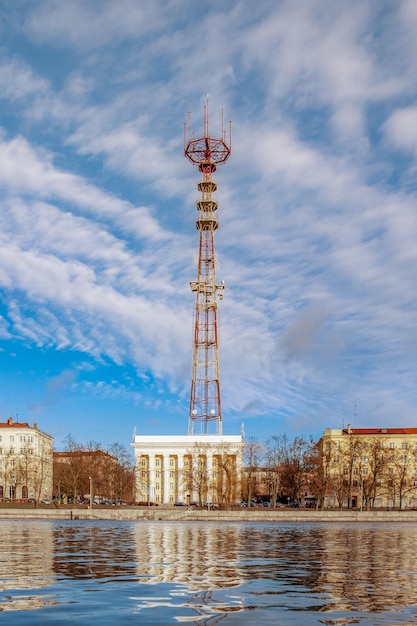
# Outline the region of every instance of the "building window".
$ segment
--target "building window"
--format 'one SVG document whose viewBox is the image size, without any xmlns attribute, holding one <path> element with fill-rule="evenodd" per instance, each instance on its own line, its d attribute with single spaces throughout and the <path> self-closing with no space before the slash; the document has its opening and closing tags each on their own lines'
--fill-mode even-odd
<svg viewBox="0 0 417 626">
<path fill-rule="evenodd" d="M 173 458 L 170 458 L 170 467 L 175 467 L 175 462 Z"/>
<path fill-rule="evenodd" d="M 393 449 L 394 447 L 395 449 L 395 444 L 394 442 L 390 442 L 389 444 L 389 448 Z"/>
<path fill-rule="evenodd" d="M 158 468 L 160 465 L 160 460 L 158 457 L 155 462 L 155 464 Z"/>
<path fill-rule="evenodd" d="M 366 475 L 368 474 L 368 469 L 366 466 L 363 471 L 363 474 Z"/>
<path fill-rule="evenodd" d="M 10 448 L 10 454 L 12 454 L 12 456 L 15 452 L 14 448 Z"/>
<path fill-rule="evenodd" d="M 160 471 L 156 471 L 155 476 L 157 477 L 155 478 L 160 478 Z"/>
<path fill-rule="evenodd" d="M 408 446 L 406 442 L 402 442 L 402 449 L 407 449 Z"/>
<path fill-rule="evenodd" d="M 12 434 L 10 437 L 10 442 L 14 442 L 14 437 Z"/>
<path fill-rule="evenodd" d="M 368 458 L 366 455 L 363 460 L 364 460 L 365 463 L 368 463 Z"/>
</svg>

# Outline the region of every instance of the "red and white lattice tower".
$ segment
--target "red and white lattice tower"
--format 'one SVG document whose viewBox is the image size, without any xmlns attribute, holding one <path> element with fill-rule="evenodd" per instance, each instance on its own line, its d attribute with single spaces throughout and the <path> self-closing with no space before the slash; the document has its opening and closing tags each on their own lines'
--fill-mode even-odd
<svg viewBox="0 0 417 626">
<path fill-rule="evenodd" d="M 189 115 L 188 123 L 184 125 L 184 154 L 191 163 L 198 166 L 202 176 L 197 185 L 202 197 L 196 204 L 199 215 L 196 221 L 196 226 L 200 234 L 199 239 L 198 279 L 190 283 L 191 289 L 196 295 L 192 373 L 188 434 L 194 434 L 195 424 L 199 422 L 203 433 L 209 433 L 209 424 L 213 424 L 217 435 L 222 435 L 222 424 L 218 346 L 217 303 L 223 298 L 224 283 L 216 284 L 216 268 L 214 244 L 214 232 L 218 227 L 217 202 L 212 198 L 217 186 L 212 177 L 218 165 L 225 163 L 231 152 L 231 123 L 229 129 L 229 144 L 226 143 L 226 135 L 222 119 L 221 138 L 209 137 L 208 118 L 208 99 L 204 108 L 204 136 L 197 138 L 191 136 Z"/>
</svg>

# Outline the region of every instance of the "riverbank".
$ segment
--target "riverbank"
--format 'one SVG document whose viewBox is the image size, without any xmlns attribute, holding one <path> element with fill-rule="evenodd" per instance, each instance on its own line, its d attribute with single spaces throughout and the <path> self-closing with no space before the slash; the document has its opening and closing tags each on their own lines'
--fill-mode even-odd
<svg viewBox="0 0 417 626">
<path fill-rule="evenodd" d="M 84 508 L 5 508 L 0 508 L 0 519 L 11 519 L 90 520 L 150 521 L 185 521 L 220 522 L 354 522 L 417 522 L 417 510 L 369 511 L 343 510 L 329 510 L 319 511 L 308 509 L 256 509 L 210 510 L 192 508 L 134 507 Z"/>
</svg>

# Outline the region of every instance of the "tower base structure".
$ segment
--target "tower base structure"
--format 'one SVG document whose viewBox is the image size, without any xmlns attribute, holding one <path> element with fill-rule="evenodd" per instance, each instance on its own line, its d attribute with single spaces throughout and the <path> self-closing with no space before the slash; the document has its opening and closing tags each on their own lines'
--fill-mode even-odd
<svg viewBox="0 0 417 626">
<path fill-rule="evenodd" d="M 192 503 L 200 506 L 215 505 L 233 505 L 241 502 L 241 489 L 243 465 L 243 452 L 244 444 L 243 435 L 199 435 L 145 436 L 135 435 L 132 445 L 135 457 L 135 502 L 170 505 L 180 504 L 188 505 Z"/>
</svg>

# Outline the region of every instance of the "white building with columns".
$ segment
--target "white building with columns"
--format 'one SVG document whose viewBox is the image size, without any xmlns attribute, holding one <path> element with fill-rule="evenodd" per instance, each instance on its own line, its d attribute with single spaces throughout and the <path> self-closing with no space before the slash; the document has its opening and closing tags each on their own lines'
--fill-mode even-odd
<svg viewBox="0 0 417 626">
<path fill-rule="evenodd" d="M 241 487 L 243 460 L 244 437 L 243 430 L 241 435 L 220 435 L 208 434 L 177 436 L 152 435 L 148 436 L 135 435 L 133 444 L 135 459 L 135 501 L 140 502 L 153 502 L 158 504 L 195 503 L 202 505 L 209 503 L 227 506 L 241 502 Z"/>
</svg>

